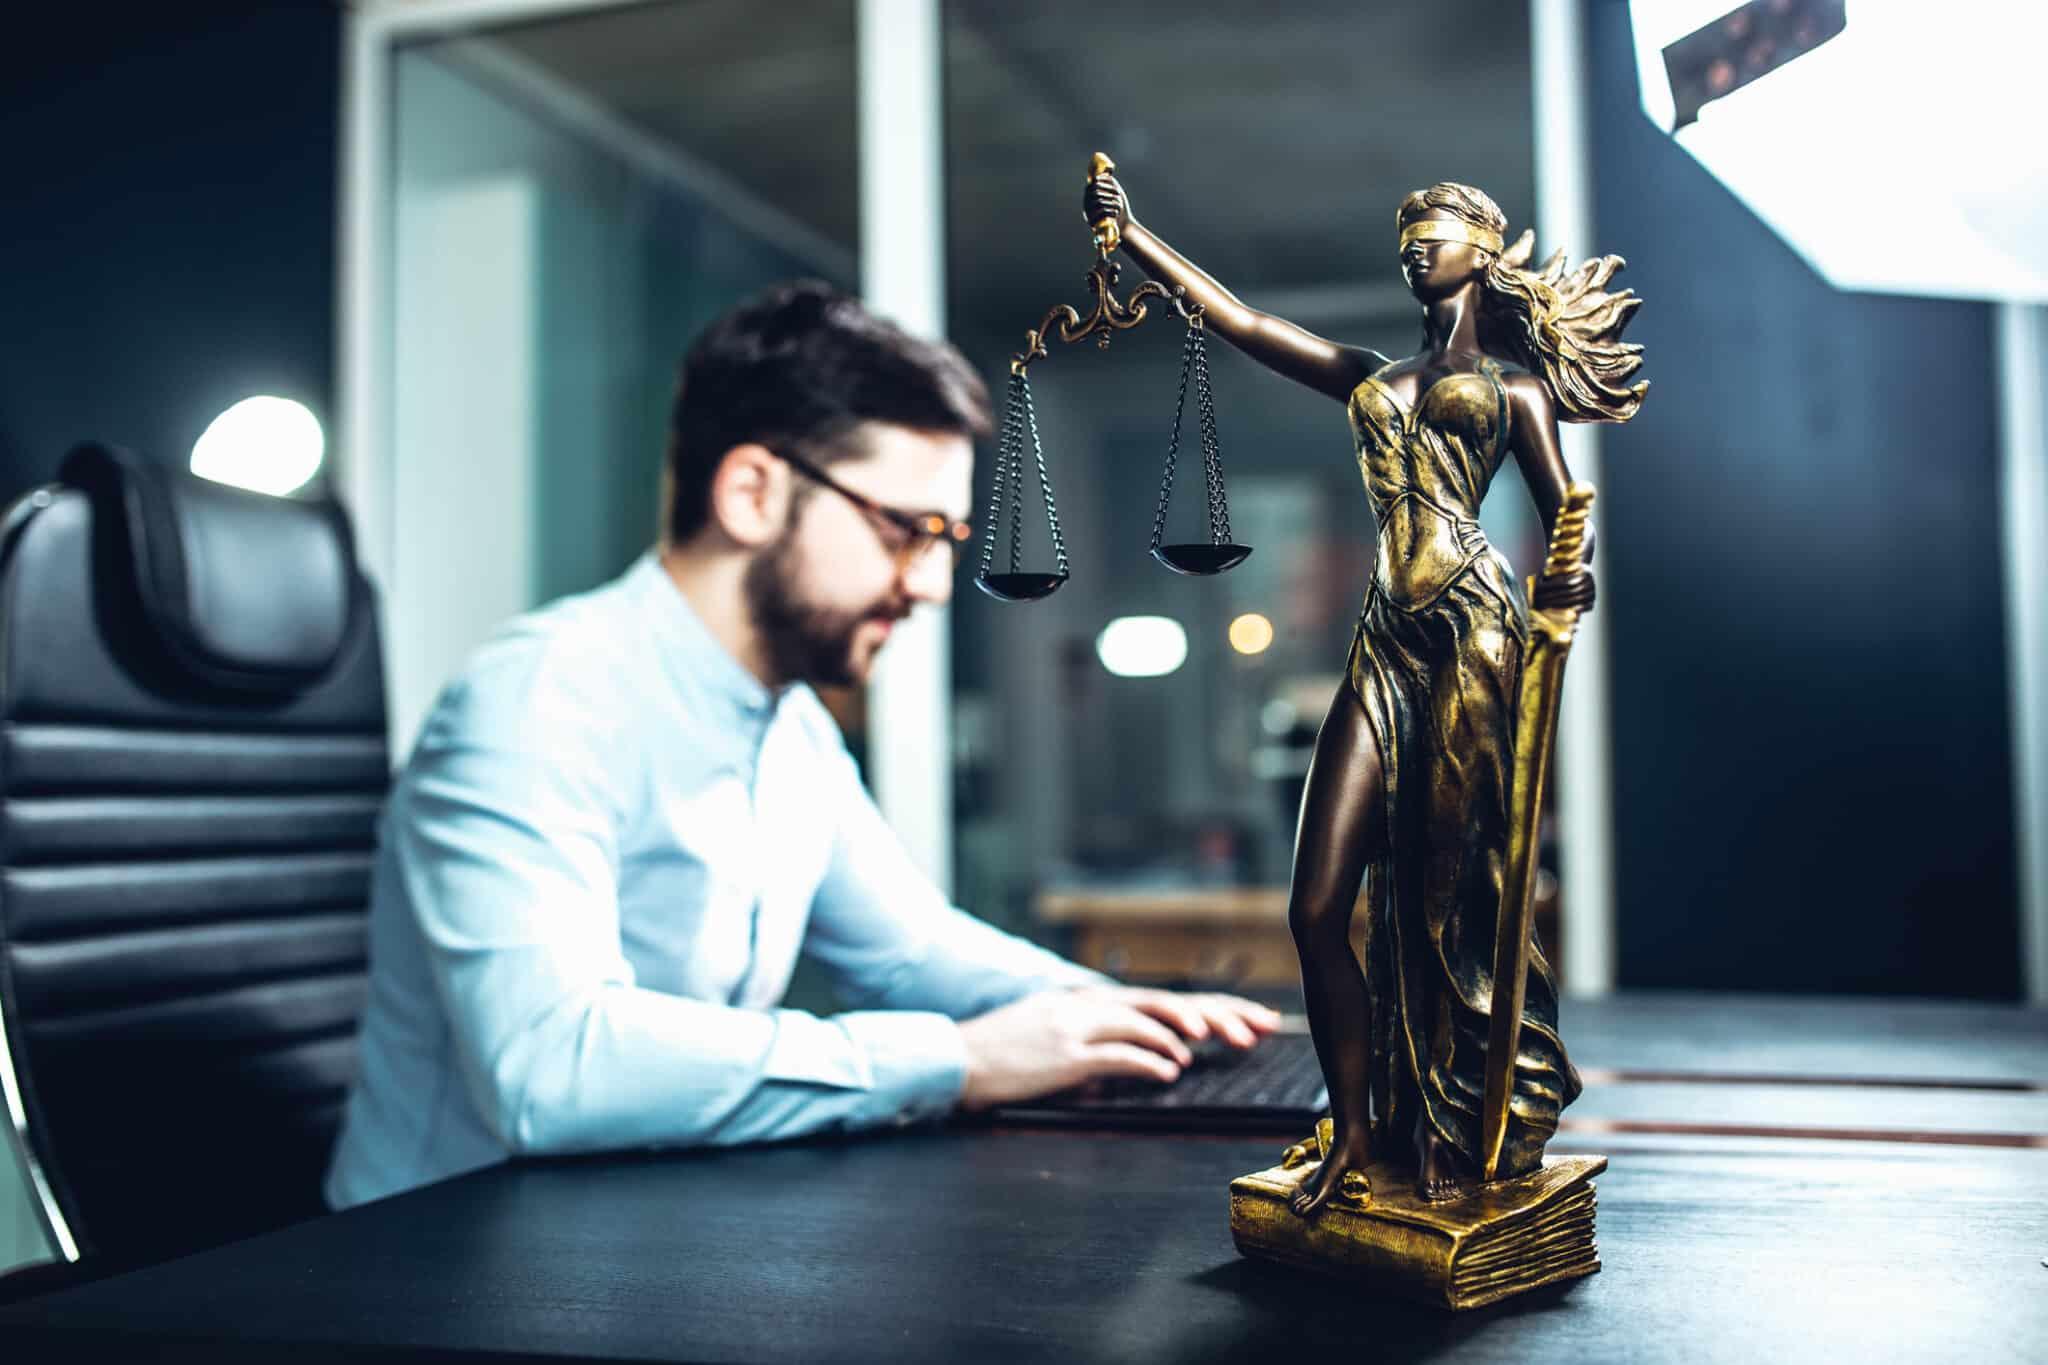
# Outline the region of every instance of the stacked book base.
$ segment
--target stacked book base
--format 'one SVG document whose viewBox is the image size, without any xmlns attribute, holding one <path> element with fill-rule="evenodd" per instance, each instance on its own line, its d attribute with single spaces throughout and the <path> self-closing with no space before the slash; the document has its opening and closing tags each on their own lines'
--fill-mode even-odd
<svg viewBox="0 0 2048 1365">
<path fill-rule="evenodd" d="M 1303 1179 L 1318 1169 L 1313 1162 L 1240 1176 L 1230 1187 L 1232 1233 L 1241 1253 L 1362 1280 L 1380 1289 L 1453 1309 L 1474 1308 L 1557 1281 L 1597 1272 L 1594 1176 L 1607 1168 L 1605 1157 L 1552 1156 L 1529 1175 L 1476 1188 L 1457 1199 L 1431 1204 L 1415 1195 L 1413 1172 L 1377 1163 L 1366 1172 L 1373 1190 L 1365 1202 L 1334 1200 L 1309 1221 L 1294 1214 L 1289 1206 Z"/>
</svg>

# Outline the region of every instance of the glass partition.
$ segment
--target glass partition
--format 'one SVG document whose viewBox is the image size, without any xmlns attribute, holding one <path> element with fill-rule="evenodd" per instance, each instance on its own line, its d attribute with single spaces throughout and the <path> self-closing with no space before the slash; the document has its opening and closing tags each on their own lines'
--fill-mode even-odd
<svg viewBox="0 0 2048 1365">
<path fill-rule="evenodd" d="M 1146 554 L 1180 379 L 1182 324 L 1156 306 L 1153 319 L 1102 349 L 1059 345 L 1030 368 L 1036 408 L 1074 575 L 1054 596 L 1029 606 L 995 603 L 962 579 L 954 625 L 958 771 L 956 860 L 962 901 L 1008 922 L 1071 930 L 1082 955 L 1127 971 L 1291 985 L 1296 972 L 1283 921 L 1295 816 L 1313 737 L 1337 687 L 1369 575 L 1373 530 L 1342 406 L 1258 368 L 1218 340 L 1209 346 L 1233 539 L 1255 552 L 1221 577 L 1176 578 Z M 1327 336 L 1405 356 L 1419 343 L 1419 312 L 1400 282 L 1392 224 L 1402 195 L 1445 178 L 1486 188 L 1519 229 L 1534 213 L 1527 16 L 1520 7 L 1463 2 L 1420 9 L 1317 3 L 1262 10 L 1216 2 L 1176 5 L 1169 44 L 1144 13 L 1064 1 L 1027 7 L 956 0 L 946 8 L 950 332 L 1001 394 L 1009 357 L 1054 303 L 1084 305 L 1093 256 L 1079 204 L 1091 153 L 1110 155 L 1143 223 L 1248 301 Z M 1157 676 L 1118 675 L 1127 665 L 1100 647 L 1105 630 L 1130 617 L 1165 617 L 1185 640 L 1185 658 Z M 1491 537 L 1525 572 L 1538 559 L 1536 520 L 1510 469 L 1486 504 Z M 1191 398 L 1167 539 L 1202 539 L 1204 493 Z M 1050 541 L 1027 477 L 1025 567 L 1049 567 Z M 1126 264 L 1125 295 L 1144 277 Z"/>
<path fill-rule="evenodd" d="M 806 0 L 778 7 L 774 26 L 736 0 L 622 6 L 403 44 L 393 56 L 393 252 L 390 367 L 394 579 L 411 592 L 389 640 L 396 738 L 404 746 L 438 687 L 495 622 L 541 601 L 594 586 L 622 570 L 657 534 L 667 411 L 682 353 L 701 325 L 758 287 L 797 275 L 856 285 L 858 206 L 852 0 Z"/>
</svg>

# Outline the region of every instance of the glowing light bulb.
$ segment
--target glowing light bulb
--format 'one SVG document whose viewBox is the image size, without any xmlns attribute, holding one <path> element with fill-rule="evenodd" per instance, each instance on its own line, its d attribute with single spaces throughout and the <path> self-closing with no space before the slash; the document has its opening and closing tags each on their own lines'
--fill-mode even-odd
<svg viewBox="0 0 2048 1365">
<path fill-rule="evenodd" d="M 239 401 L 215 418 L 193 446 L 191 468 L 194 473 L 214 481 L 275 495 L 289 494 L 304 485 L 317 472 L 324 455 L 324 434 L 316 417 L 301 403 L 280 397 L 256 396 Z"/>
</svg>

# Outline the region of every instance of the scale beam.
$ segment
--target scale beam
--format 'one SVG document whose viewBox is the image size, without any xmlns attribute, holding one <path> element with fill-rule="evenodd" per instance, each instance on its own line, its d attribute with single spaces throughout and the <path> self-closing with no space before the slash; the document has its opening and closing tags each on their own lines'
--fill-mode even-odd
<svg viewBox="0 0 2048 1365">
<path fill-rule="evenodd" d="M 1184 289 L 1144 280 L 1125 301 L 1115 294 L 1121 266 L 1111 258 L 1121 241 L 1118 223 L 1111 217 L 1091 226 L 1097 259 L 1085 278 L 1094 300 L 1087 317 L 1066 303 L 1054 306 L 1027 335 L 1024 349 L 1011 357 L 1008 398 L 999 443 L 989 521 L 976 586 L 1002 601 L 1032 601 L 1047 597 L 1069 578 L 1069 563 L 1037 426 L 1027 370 L 1033 361 L 1048 357 L 1050 338 L 1069 345 L 1094 337 L 1099 350 L 1108 346 L 1114 333 L 1136 327 L 1149 316 L 1149 299 L 1166 299 L 1188 326 L 1180 389 L 1149 551 L 1160 564 L 1182 575 L 1214 575 L 1241 563 L 1252 550 L 1232 543 L 1206 356 L 1202 306 L 1188 303 Z M 1207 490 L 1210 536 L 1207 543 L 1164 545 L 1162 541 L 1191 377 L 1196 387 Z M 1050 572 L 1024 570 L 1021 551 L 1024 449 L 1028 445 L 1035 464 L 1057 566 Z M 1008 522 L 1008 569 L 995 569 L 995 550 Z M 1115 170 L 1109 158 L 1096 152 L 1087 179 Z"/>
</svg>

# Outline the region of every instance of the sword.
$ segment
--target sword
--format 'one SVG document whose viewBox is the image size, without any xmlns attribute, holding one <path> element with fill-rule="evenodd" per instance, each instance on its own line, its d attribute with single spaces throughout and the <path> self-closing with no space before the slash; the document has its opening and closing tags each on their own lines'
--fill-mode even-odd
<svg viewBox="0 0 2048 1365">
<path fill-rule="evenodd" d="M 1563 673 L 1580 612 L 1573 608 L 1531 610 L 1531 642 L 1517 696 L 1514 762 L 1510 797 L 1508 853 L 1497 923 L 1485 1086 L 1480 1131 L 1480 1162 L 1484 1182 L 1495 1181 L 1505 1137 L 1527 979 L 1540 807 L 1556 730 Z M 1573 483 L 1553 524 L 1543 577 L 1563 576 L 1582 570 L 1587 523 L 1595 492 L 1589 484 Z"/>
</svg>

